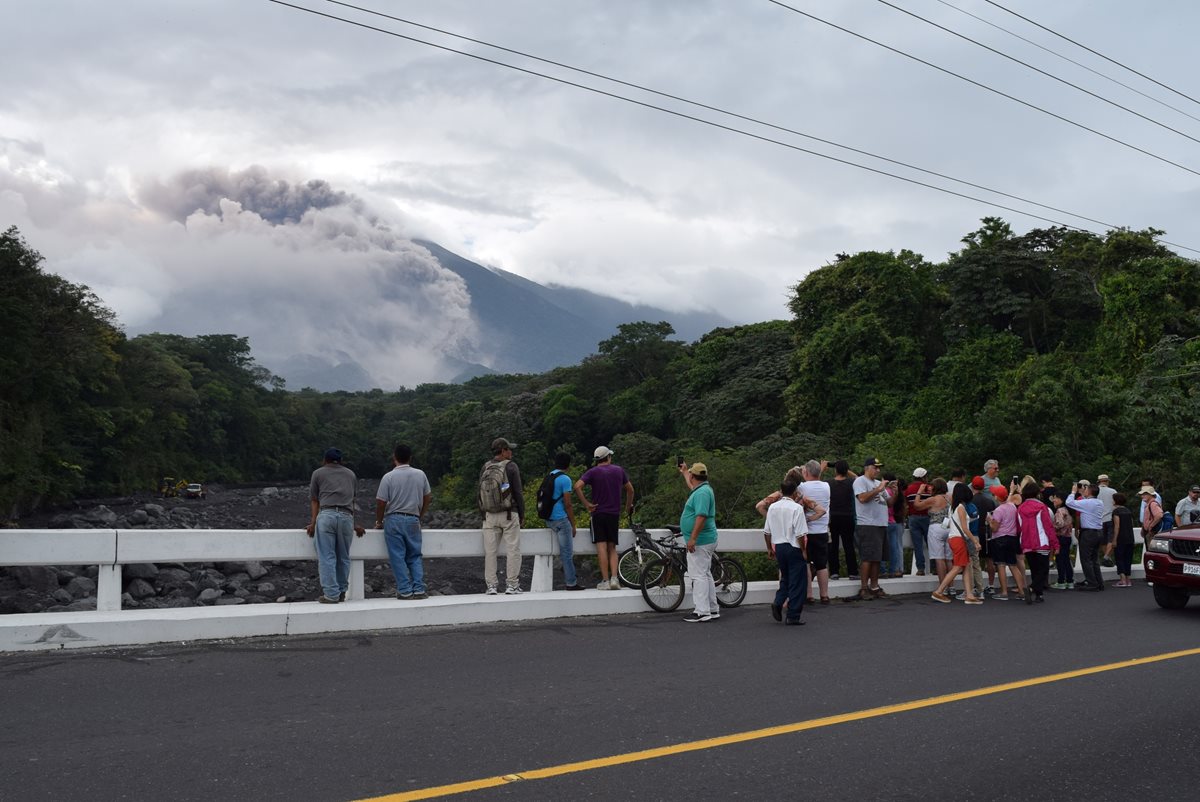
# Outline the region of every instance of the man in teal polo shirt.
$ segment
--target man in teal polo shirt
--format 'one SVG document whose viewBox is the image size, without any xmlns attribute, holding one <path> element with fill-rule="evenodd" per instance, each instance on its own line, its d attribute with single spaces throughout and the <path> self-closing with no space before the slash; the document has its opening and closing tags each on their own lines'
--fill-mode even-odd
<svg viewBox="0 0 1200 802">
<path fill-rule="evenodd" d="M 719 619 L 715 584 L 711 572 L 711 562 L 716 549 L 717 539 L 715 496 L 708 482 L 707 467 L 702 463 L 696 462 L 689 468 L 681 461 L 679 469 L 690 491 L 688 499 L 684 506 L 680 520 L 681 535 L 686 538 L 688 575 L 692 578 L 693 613 L 683 620 L 690 622 L 704 622 Z"/>
</svg>

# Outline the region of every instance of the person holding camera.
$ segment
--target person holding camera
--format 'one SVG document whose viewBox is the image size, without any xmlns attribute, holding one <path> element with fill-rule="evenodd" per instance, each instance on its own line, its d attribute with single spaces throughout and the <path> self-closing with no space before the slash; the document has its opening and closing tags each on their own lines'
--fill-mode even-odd
<svg viewBox="0 0 1200 802">
<path fill-rule="evenodd" d="M 1075 590 L 1085 590 L 1100 591 L 1105 588 L 1101 572 L 1098 552 L 1103 544 L 1102 520 L 1104 512 L 1103 502 L 1095 495 L 1096 491 L 1092 485 L 1081 480 L 1074 483 L 1072 491 L 1066 501 L 1067 507 L 1079 513 L 1079 555 L 1085 581 L 1075 585 Z"/>
</svg>

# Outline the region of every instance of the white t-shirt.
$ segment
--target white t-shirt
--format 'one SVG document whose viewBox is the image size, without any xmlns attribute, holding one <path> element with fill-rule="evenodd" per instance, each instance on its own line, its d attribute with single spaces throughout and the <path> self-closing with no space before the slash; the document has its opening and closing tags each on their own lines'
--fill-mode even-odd
<svg viewBox="0 0 1200 802">
<path fill-rule="evenodd" d="M 764 529 L 764 533 L 769 534 L 773 545 L 788 543 L 795 547 L 799 548 L 799 538 L 807 534 L 808 530 L 803 507 L 791 498 L 782 498 L 768 508 Z"/>
<path fill-rule="evenodd" d="M 888 508 L 885 494 L 881 492 L 865 503 L 859 501 L 859 495 L 871 491 L 883 484 L 882 480 L 871 480 L 864 475 L 856 478 L 853 484 L 853 491 L 855 495 L 855 506 L 858 525 L 887 527 L 888 521 Z"/>
<path fill-rule="evenodd" d="M 825 533 L 829 532 L 829 511 L 831 495 L 828 483 L 817 480 L 803 481 L 800 486 L 801 493 L 806 499 L 810 499 L 824 508 L 825 512 L 821 517 L 808 521 L 808 531 L 814 534 Z"/>
</svg>

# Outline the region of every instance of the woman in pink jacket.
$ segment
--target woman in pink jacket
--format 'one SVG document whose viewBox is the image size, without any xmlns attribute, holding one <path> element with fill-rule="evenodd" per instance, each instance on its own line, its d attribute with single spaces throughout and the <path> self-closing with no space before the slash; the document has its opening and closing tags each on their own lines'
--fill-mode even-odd
<svg viewBox="0 0 1200 802">
<path fill-rule="evenodd" d="M 1030 483 L 1023 486 L 1021 492 L 1023 500 L 1018 509 L 1018 518 L 1021 546 L 1030 569 L 1033 595 L 1033 601 L 1044 602 L 1043 594 L 1047 585 L 1051 555 L 1055 554 L 1059 547 L 1052 516 L 1048 507 L 1038 498 L 1039 494 L 1036 485 Z M 1027 594 L 1027 603 L 1032 603 Z"/>
</svg>

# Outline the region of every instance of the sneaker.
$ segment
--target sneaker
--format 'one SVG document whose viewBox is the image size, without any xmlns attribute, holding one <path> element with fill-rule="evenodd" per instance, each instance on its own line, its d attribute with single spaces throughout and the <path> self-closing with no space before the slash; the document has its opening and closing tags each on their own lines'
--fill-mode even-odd
<svg viewBox="0 0 1200 802">
<path fill-rule="evenodd" d="M 1065 590 L 1069 587 L 1066 582 L 1057 582 L 1050 585 L 1051 589 L 1060 590 Z"/>
<path fill-rule="evenodd" d="M 326 596 L 322 594 L 319 598 L 317 602 L 324 604 L 337 604 L 340 600 L 335 598 L 331 598 Z"/>
<path fill-rule="evenodd" d="M 995 591 L 994 587 L 990 586 L 985 586 L 983 595 L 986 597 L 990 597 L 994 595 Z"/>
<path fill-rule="evenodd" d="M 577 583 L 572 585 L 565 585 L 562 590 L 571 591 L 581 591 L 585 589 L 582 585 Z"/>
<path fill-rule="evenodd" d="M 931 593 L 931 599 L 941 603 L 951 603 L 951 598 L 941 593 L 935 592 Z"/>
<path fill-rule="evenodd" d="M 338 598 L 338 602 L 345 602 L 346 600 L 346 592 L 341 592 Z"/>
<path fill-rule="evenodd" d="M 619 578 L 615 577 L 610 577 L 610 590 L 620 590 L 621 588 Z"/>
<path fill-rule="evenodd" d="M 411 600 L 414 598 L 414 594 L 411 592 L 404 594 L 398 592 L 395 597 L 400 600 Z"/>
<path fill-rule="evenodd" d="M 497 589 L 496 585 L 488 584 L 485 592 L 487 596 L 488 595 L 497 595 Z"/>
<path fill-rule="evenodd" d="M 835 581 L 840 579 L 839 575 L 836 573 L 832 573 L 829 578 L 831 581 Z"/>
<path fill-rule="evenodd" d="M 523 592 L 519 586 L 507 586 L 506 588 L 505 595 L 518 595 Z"/>
<path fill-rule="evenodd" d="M 426 592 L 422 591 L 423 592 L 415 592 L 411 595 L 413 600 L 422 600 L 430 598 Z"/>
<path fill-rule="evenodd" d="M 1007 595 L 995 594 L 991 597 L 993 601 L 1009 601 L 1009 596 Z"/>
<path fill-rule="evenodd" d="M 772 603 L 770 606 L 771 610 L 771 614 L 773 618 L 776 622 L 781 622 L 783 619 L 782 610 L 782 606 Z"/>
<path fill-rule="evenodd" d="M 701 622 L 706 622 L 711 620 L 711 616 L 707 614 L 701 614 L 694 612 L 683 619 L 686 622 L 692 623 Z"/>
<path fill-rule="evenodd" d="M 601 580 L 596 587 L 597 590 L 611 590 L 611 585 L 609 580 Z"/>
<path fill-rule="evenodd" d="M 799 626 L 805 625 L 805 621 L 798 619 L 787 619 L 784 625 Z"/>
<path fill-rule="evenodd" d="M 1023 593 L 1025 604 L 1033 604 L 1033 593 L 1031 588 L 1027 585 L 1024 589 Z"/>
<path fill-rule="evenodd" d="M 1065 589 L 1068 590 L 1072 590 L 1076 587 L 1074 582 L 1068 582 L 1064 584 L 1066 585 Z"/>
<path fill-rule="evenodd" d="M 719 620 L 720 618 L 720 613 L 718 612 L 714 612 L 709 615 L 709 619 L 712 620 Z"/>
</svg>

